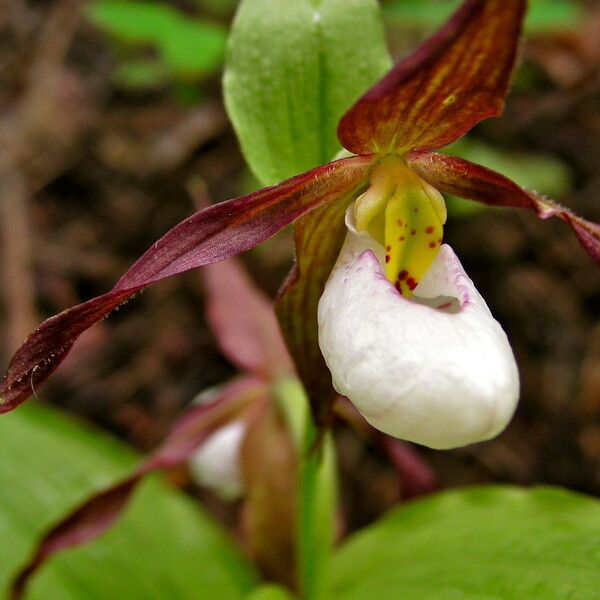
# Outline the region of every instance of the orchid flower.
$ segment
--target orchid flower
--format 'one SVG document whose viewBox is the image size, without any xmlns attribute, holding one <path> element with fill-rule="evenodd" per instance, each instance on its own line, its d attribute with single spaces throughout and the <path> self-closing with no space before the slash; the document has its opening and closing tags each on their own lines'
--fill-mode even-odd
<svg viewBox="0 0 600 600">
<path fill-rule="evenodd" d="M 510 418 L 518 395 L 518 380 L 513 357 L 504 335 L 448 246 L 441 245 L 445 211 L 442 192 L 492 205 L 530 209 L 543 219 L 554 215 L 567 222 L 591 257 L 600 262 L 600 227 L 576 216 L 568 209 L 524 189 L 503 176 L 468 161 L 434 152 L 465 134 L 481 120 L 501 113 L 516 55 L 526 0 L 466 0 L 451 19 L 434 35 L 392 69 L 342 117 L 338 130 L 339 141 L 352 154 L 268 188 L 203 209 L 176 226 L 158 241 L 123 275 L 112 290 L 46 320 L 14 355 L 0 389 L 0 413 L 14 409 L 55 370 L 80 334 L 137 292 L 161 279 L 225 259 L 254 247 L 295 221 L 296 264 L 275 304 L 286 341 L 308 393 L 317 423 L 325 426 L 331 418 L 332 381 L 375 426 L 397 436 L 440 448 L 466 444 L 498 434 Z"/>
</svg>

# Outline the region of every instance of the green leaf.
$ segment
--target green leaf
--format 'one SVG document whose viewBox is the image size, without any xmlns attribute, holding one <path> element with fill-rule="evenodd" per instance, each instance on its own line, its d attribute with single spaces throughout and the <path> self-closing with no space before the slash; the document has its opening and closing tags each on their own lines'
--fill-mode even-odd
<svg viewBox="0 0 600 600">
<path fill-rule="evenodd" d="M 172 27 L 174 22 L 179 21 L 179 14 L 173 9 L 163 5 L 147 2 L 133 2 L 125 0 L 98 0 L 86 6 L 86 13 L 89 19 L 98 27 L 110 34 L 126 42 L 135 43 L 153 43 L 162 36 L 165 28 Z"/>
<path fill-rule="evenodd" d="M 600 503 L 593 499 L 555 488 L 542 487 L 526 490 L 513 487 L 492 486 L 443 493 L 429 499 L 412 503 L 394 510 L 374 525 L 350 539 L 338 553 L 334 564 L 335 600 L 363 600 L 370 597 L 379 600 L 396 600 L 400 598 L 427 600 L 591 600 L 598 597 L 600 574 L 598 567 L 600 542 Z"/>
<path fill-rule="evenodd" d="M 384 15 L 387 21 L 396 22 L 401 25 L 418 29 L 428 32 L 440 26 L 460 4 L 462 0 L 393 0 L 384 7 Z M 525 22 L 525 30 L 530 33 L 538 33 L 549 30 L 561 30 L 577 27 L 582 23 L 585 13 L 581 6 L 573 0 L 529 0 L 529 7 Z"/>
<path fill-rule="evenodd" d="M 164 82 L 165 78 L 165 70 L 162 64 L 153 60 L 143 59 L 139 60 L 124 61 L 118 66 L 114 74 L 114 78 L 115 82 L 125 88 L 132 89 L 147 88 L 155 86 Z"/>
<path fill-rule="evenodd" d="M 253 591 L 245 600 L 293 600 L 293 596 L 285 588 L 275 585 L 264 585 Z"/>
<path fill-rule="evenodd" d="M 336 134 L 338 120 L 350 105 L 390 67 L 377 3 L 373 0 L 243 0 L 236 15 L 230 38 L 224 81 L 224 91 L 227 110 L 237 132 L 245 157 L 253 171 L 264 184 L 271 184 L 331 160 L 339 149 Z"/>
<path fill-rule="evenodd" d="M 556 30 L 561 31 L 582 26 L 585 16 L 585 12 L 581 4 L 573 0 L 529 0 L 530 5 L 525 24 L 525 30 L 531 33 L 540 33 L 547 30 Z"/>
<path fill-rule="evenodd" d="M 108 533 L 92 543 L 59 555 L 50 561 L 31 582 L 27 600 L 56 598 L 62 600 L 103 600 L 107 598 L 150 599 L 176 598 L 187 599 L 217 598 L 224 600 L 243 598 L 253 585 L 254 574 L 222 530 L 192 501 L 168 487 L 158 478 L 153 478 L 141 487 L 123 518 Z M 0 419 L 0 537 L 3 551 L 0 555 L 0 597 L 5 597 L 10 578 L 30 555 L 37 537 L 66 512 L 88 496 L 131 470 L 137 460 L 134 454 L 106 436 L 81 425 L 51 409 L 38 405 L 29 405 Z"/>
<path fill-rule="evenodd" d="M 178 77 L 189 77 L 202 75 L 215 70 L 221 65 L 225 53 L 226 33 L 225 28 L 208 22 L 190 18 L 168 6 L 143 2 L 130 2 L 119 0 L 99 0 L 88 5 L 87 14 L 91 21 L 98 27 L 124 42 L 134 44 L 144 43 L 154 45 L 158 50 L 165 65 Z"/>
<path fill-rule="evenodd" d="M 189 76 L 202 75 L 216 70 L 223 63 L 226 41 L 226 34 L 223 28 L 210 24 L 197 21 L 189 21 L 181 19 L 177 25 L 172 28 L 169 34 L 162 37 L 159 42 L 159 47 L 166 65 L 170 67 L 178 76 Z"/>
</svg>

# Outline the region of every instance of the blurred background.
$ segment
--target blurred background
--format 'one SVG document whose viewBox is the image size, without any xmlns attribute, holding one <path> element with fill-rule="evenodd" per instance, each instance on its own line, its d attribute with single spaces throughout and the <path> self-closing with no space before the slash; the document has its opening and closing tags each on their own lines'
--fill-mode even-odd
<svg viewBox="0 0 600 600">
<path fill-rule="evenodd" d="M 0 6 L 0 201 L 1 212 L 0 361 L 3 367 L 24 338 L 43 318 L 109 289 L 128 266 L 162 234 L 207 201 L 222 201 L 258 187 L 244 162 L 222 104 L 220 81 L 227 35 L 237 0 L 164 0 L 160 2 L 48 0 L 3 0 Z M 512 341 L 521 373 L 522 395 L 518 413 L 506 432 L 494 441 L 450 452 L 421 451 L 445 488 L 480 482 L 551 483 L 600 496 L 600 273 L 566 226 L 559 221 L 545 222 L 513 210 L 486 209 L 450 198 L 446 237 Z M 519 69 L 503 117 L 483 123 L 448 150 L 501 171 L 523 185 L 551 196 L 590 220 L 600 221 L 600 4 L 593 0 L 533 0 Z M 179 413 L 201 390 L 225 380 L 235 371 L 220 354 L 203 317 L 202 277 L 196 272 L 154 286 L 84 334 L 62 367 L 39 394 L 40 399 L 83 417 L 145 452 L 157 445 Z M 350 531 L 365 524 L 404 496 L 394 471 L 384 456 L 347 428 L 337 431 L 344 511 Z M 389 0 L 382 2 L 389 44 L 395 58 L 401 57 L 445 19 L 457 2 L 428 0 Z M 254 279 L 272 297 L 293 261 L 290 230 L 242 258 Z M 228 514 L 208 492 L 193 491 L 227 520 Z"/>
</svg>

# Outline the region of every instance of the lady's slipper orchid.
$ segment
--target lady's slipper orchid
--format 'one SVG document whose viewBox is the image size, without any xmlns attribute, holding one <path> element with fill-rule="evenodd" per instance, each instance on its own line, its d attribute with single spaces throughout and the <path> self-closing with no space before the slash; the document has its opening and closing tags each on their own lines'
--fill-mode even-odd
<svg viewBox="0 0 600 600">
<path fill-rule="evenodd" d="M 364 95 L 341 119 L 337 137 L 353 155 L 317 168 L 272 187 L 204 209 L 175 227 L 156 243 L 124 275 L 111 291 L 48 319 L 26 341 L 13 358 L 0 389 L 0 413 L 12 410 L 29 396 L 33 387 L 44 381 L 59 364 L 80 334 L 139 290 L 166 277 L 221 260 L 254 247 L 296 220 L 296 265 L 277 301 L 277 311 L 287 342 L 311 398 L 316 418 L 322 423 L 327 421 L 333 388 L 318 343 L 317 306 L 347 233 L 344 216 L 349 205 L 354 229 L 321 303 L 322 325 L 321 341 L 337 385 L 379 426 L 402 436 L 442 448 L 491 437 L 503 427 L 514 407 L 517 383 L 513 362 L 505 340 L 449 248 L 441 246 L 445 210 L 440 191 L 492 205 L 528 208 L 542 218 L 557 216 L 570 224 L 585 249 L 600 262 L 600 227 L 478 165 L 432 151 L 458 139 L 482 119 L 500 114 L 517 51 L 525 0 L 466 0 L 449 22 Z M 345 341 L 351 341 L 357 304 L 345 306 L 346 321 L 333 310 L 347 292 L 365 297 L 362 317 L 373 325 L 360 327 L 369 349 L 408 362 L 397 366 L 383 362 L 385 373 L 375 373 L 365 352 L 364 380 L 360 380 L 361 367 L 354 358 L 342 358 Z M 355 236 L 369 235 L 369 249 L 348 266 L 346 252 Z M 396 398 L 407 422 L 388 424 L 383 415 L 383 405 Z M 447 309 L 409 303 L 412 295 L 430 300 L 439 295 L 452 297 Z M 403 390 L 393 393 L 382 383 L 376 405 L 369 402 L 376 380 L 386 382 L 386 376 Z M 410 342 L 415 353 L 387 346 Z M 350 275 L 370 287 L 365 288 L 342 279 Z M 448 385 L 461 390 L 461 399 L 448 394 Z M 416 339 L 415 324 L 421 322 L 422 344 Z M 376 259 L 378 245 L 382 247 L 381 264 Z M 403 315 L 427 315 L 420 321 Z M 421 365 L 417 372 L 408 368 L 412 363 Z M 486 378 L 473 375 L 484 370 Z M 380 315 L 377 307 L 388 307 Z"/>
<path fill-rule="evenodd" d="M 427 270 L 409 300 L 405 278 L 396 279 L 394 286 L 384 274 L 386 249 L 368 233 L 356 231 L 350 210 L 347 216 L 349 233 L 319 303 L 319 333 L 321 350 L 332 373 L 335 390 L 351 399 L 372 426 L 390 435 L 436 448 L 450 448 L 494 437 L 506 426 L 516 407 L 519 386 L 517 368 L 505 334 L 493 317 L 449 246 L 442 245 L 433 263 Z"/>
</svg>

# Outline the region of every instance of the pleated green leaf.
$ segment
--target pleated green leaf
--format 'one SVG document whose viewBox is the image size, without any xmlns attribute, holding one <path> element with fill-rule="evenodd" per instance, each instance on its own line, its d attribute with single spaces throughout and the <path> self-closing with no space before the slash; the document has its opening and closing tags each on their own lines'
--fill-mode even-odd
<svg viewBox="0 0 600 600">
<path fill-rule="evenodd" d="M 263 184 L 271 184 L 331 160 L 340 148 L 335 134 L 339 119 L 355 100 L 390 67 L 378 5 L 375 0 L 242 0 L 230 36 L 224 81 L 224 90 L 227 109 L 237 133 L 245 156 L 253 171 Z"/>
</svg>

